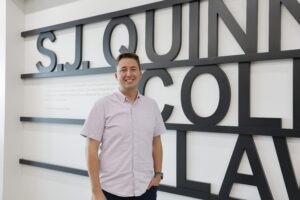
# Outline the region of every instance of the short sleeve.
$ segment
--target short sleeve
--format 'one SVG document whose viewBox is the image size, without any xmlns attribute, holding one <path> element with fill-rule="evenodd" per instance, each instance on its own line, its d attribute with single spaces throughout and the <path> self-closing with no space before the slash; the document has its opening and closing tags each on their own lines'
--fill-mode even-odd
<svg viewBox="0 0 300 200">
<path fill-rule="evenodd" d="M 154 101 L 155 106 L 154 111 L 155 109 L 155 129 L 154 136 L 157 136 L 162 134 L 166 132 L 166 128 L 164 123 L 163 120 L 161 113 L 158 106 L 156 102 Z"/>
<path fill-rule="evenodd" d="M 104 108 L 103 101 L 99 100 L 101 101 L 96 102 L 90 112 L 86 120 L 85 121 L 81 134 L 82 136 L 94 139 L 98 141 L 101 141 L 104 130 L 105 124 L 105 112 Z"/>
</svg>

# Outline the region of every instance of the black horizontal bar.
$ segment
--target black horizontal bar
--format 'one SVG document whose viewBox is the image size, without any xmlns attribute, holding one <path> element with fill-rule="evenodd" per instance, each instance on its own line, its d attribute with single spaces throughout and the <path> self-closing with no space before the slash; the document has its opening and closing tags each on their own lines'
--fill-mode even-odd
<svg viewBox="0 0 300 200">
<path fill-rule="evenodd" d="M 286 137 L 300 137 L 300 130 L 294 129 L 280 129 L 261 127 L 253 127 L 233 126 L 201 126 L 193 124 L 178 124 L 166 123 L 166 128 L 169 130 L 173 130 L 192 131 L 207 132 L 222 133 L 227 134 L 225 133 L 234 134 L 255 135 L 273 136 Z"/>
<path fill-rule="evenodd" d="M 57 71 L 45 73 L 38 73 L 26 74 L 22 74 L 21 77 L 22 79 L 31 78 L 40 78 L 57 77 L 72 76 L 87 75 L 98 74 L 111 73 L 115 72 L 115 67 L 100 67 L 96 68 L 92 68 L 83 70 L 67 71 Z"/>
<path fill-rule="evenodd" d="M 205 193 L 200 191 L 188 189 L 175 187 L 166 185 L 159 185 L 159 188 L 157 188 L 161 191 L 170 193 L 180 195 L 191 197 L 199 199 L 204 199 L 202 200 L 210 199 L 211 195 L 210 193 Z"/>
<path fill-rule="evenodd" d="M 86 170 L 84 170 L 68 167 L 56 165 L 51 164 L 47 163 L 40 162 L 29 160 L 23 159 L 19 159 L 19 163 L 21 164 L 33 166 L 47 169 L 57 171 L 69 173 L 84 176 L 88 176 L 88 174 Z"/>
<path fill-rule="evenodd" d="M 220 200 L 219 196 L 215 194 L 204 193 L 204 192 L 188 189 L 184 188 L 180 188 L 166 185 L 159 185 L 159 190 L 161 191 L 170 193 L 180 195 L 186 196 L 199 199 L 208 200 Z M 238 200 L 240 199 L 229 197 L 229 198 L 225 200 Z"/>
<path fill-rule="evenodd" d="M 229 63 L 233 63 L 248 62 L 270 60 L 281 59 L 285 59 L 300 58 L 300 50 L 298 49 L 296 50 L 290 50 L 275 52 L 270 52 L 247 54 L 237 55 L 214 57 L 204 58 L 189 60 L 178 60 L 166 62 L 161 62 L 149 63 L 141 64 L 142 69 L 146 70 L 149 69 L 174 68 L 178 67 L 193 66 L 197 66 L 201 67 L 202 66 L 222 64 Z M 110 73 L 115 72 L 115 68 L 110 66 L 108 67 L 104 67 L 92 68 L 83 70 L 67 71 L 59 71 L 43 73 L 37 73 L 21 74 L 21 79 L 34 78 L 60 77 L 65 76 L 74 76 L 95 74 Z"/>
<path fill-rule="evenodd" d="M 34 117 L 20 117 L 20 121 L 25 122 L 29 122 L 46 123 L 53 123 L 70 124 L 79 124 L 79 125 L 83 124 L 85 120 L 81 119 L 76 119 L 60 118 L 50 118 Z"/>
<path fill-rule="evenodd" d="M 173 6 L 174 5 L 186 3 L 191 2 L 196 0 L 165 0 L 163 1 L 157 2 L 144 5 L 131 8 L 113 12 L 108 13 L 91 17 L 89 17 L 81 19 L 63 23 L 58 24 L 45 27 L 26 31 L 21 32 L 21 36 L 24 37 L 35 35 L 39 34 L 43 32 L 54 31 L 69 28 L 74 27 L 78 25 L 91 24 L 91 23 L 100 22 L 105 20 L 109 20 L 113 18 L 131 15 L 141 13 L 146 11 L 149 10 L 161 9 Z"/>
<path fill-rule="evenodd" d="M 232 126 L 203 126 L 192 124 L 183 124 L 165 123 L 167 129 L 170 130 L 194 131 L 201 132 L 207 132 L 229 134 L 234 134 L 257 135 L 272 136 L 287 137 L 300 137 L 300 130 L 294 129 L 279 129 L 260 127 L 254 127 Z M 20 117 L 20 121 L 25 122 L 49 123 L 56 123 L 73 124 L 77 124 L 81 125 L 84 124 L 85 119 L 78 119 L 56 118 L 51 118 L 29 117 Z"/>
<path fill-rule="evenodd" d="M 85 170 L 68 167 L 57 165 L 41 162 L 31 160 L 23 159 L 19 159 L 19 163 L 25 165 L 37 167 L 66 173 L 84 176 L 88 176 L 88 172 Z M 161 184 L 158 188 L 160 192 L 161 191 L 174 194 L 190 197 L 202 199 L 218 199 L 218 195 L 207 193 L 202 192 L 200 191 L 183 188 L 180 188 Z M 230 200 L 235 200 L 237 199 L 231 198 L 227 199 Z"/>
</svg>

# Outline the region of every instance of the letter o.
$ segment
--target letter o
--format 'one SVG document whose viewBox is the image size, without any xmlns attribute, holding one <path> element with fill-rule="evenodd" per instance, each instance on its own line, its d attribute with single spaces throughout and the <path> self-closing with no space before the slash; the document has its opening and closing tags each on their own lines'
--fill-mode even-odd
<svg viewBox="0 0 300 200">
<path fill-rule="evenodd" d="M 226 75 L 223 70 L 216 66 L 198 66 L 191 69 L 184 78 L 181 90 L 181 101 L 183 110 L 186 116 L 189 120 L 195 124 L 202 126 L 208 126 L 215 125 L 223 119 L 228 111 L 231 97 L 231 93 L 229 81 Z M 205 117 L 200 116 L 194 111 L 191 100 L 191 92 L 192 86 L 196 78 L 201 75 L 206 73 L 210 74 L 215 77 L 218 83 L 219 87 L 219 102 L 216 110 L 211 116 Z"/>
<path fill-rule="evenodd" d="M 115 66 L 116 61 L 112 54 L 111 49 L 110 42 L 111 44 L 111 36 L 113 31 L 115 27 L 121 24 L 125 25 L 128 30 L 129 34 L 129 46 L 127 49 L 126 47 L 122 45 L 119 50 L 120 53 L 131 52 L 135 52 L 137 47 L 137 32 L 136 27 L 134 23 L 130 18 L 126 16 L 126 17 L 115 18 L 110 21 L 106 28 L 104 33 L 103 44 L 104 55 L 107 61 L 111 66 Z"/>
</svg>

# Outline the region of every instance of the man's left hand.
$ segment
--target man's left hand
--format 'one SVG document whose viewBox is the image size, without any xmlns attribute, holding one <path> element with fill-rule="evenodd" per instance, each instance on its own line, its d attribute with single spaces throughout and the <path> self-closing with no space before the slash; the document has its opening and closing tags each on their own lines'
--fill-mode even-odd
<svg viewBox="0 0 300 200">
<path fill-rule="evenodd" d="M 150 182 L 148 186 L 148 190 L 149 189 L 153 186 L 158 186 L 160 184 L 161 178 L 160 176 L 154 176 Z"/>
</svg>

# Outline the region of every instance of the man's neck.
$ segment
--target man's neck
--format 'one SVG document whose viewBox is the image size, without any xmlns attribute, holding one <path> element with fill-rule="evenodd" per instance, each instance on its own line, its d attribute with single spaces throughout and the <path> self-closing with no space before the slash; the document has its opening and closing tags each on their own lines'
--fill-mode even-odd
<svg viewBox="0 0 300 200">
<path fill-rule="evenodd" d="M 136 99 L 138 95 L 138 91 L 136 89 L 134 90 L 124 90 L 120 89 L 121 93 L 125 95 L 130 102 L 134 102 Z"/>
</svg>

